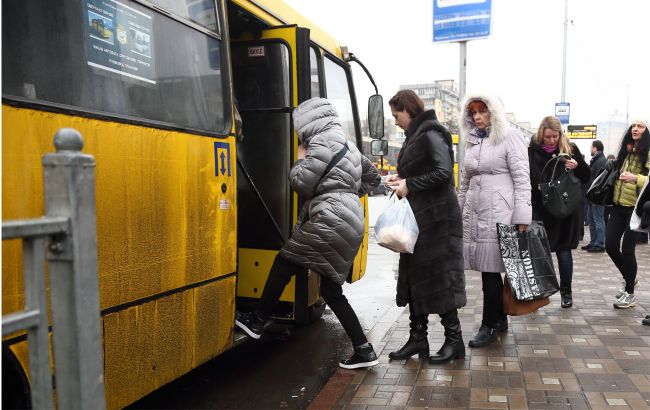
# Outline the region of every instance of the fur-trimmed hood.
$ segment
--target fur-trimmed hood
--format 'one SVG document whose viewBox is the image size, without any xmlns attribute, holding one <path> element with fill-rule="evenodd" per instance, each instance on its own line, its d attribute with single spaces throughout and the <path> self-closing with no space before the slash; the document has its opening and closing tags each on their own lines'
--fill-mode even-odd
<svg viewBox="0 0 650 410">
<path fill-rule="evenodd" d="M 504 107 L 499 97 L 485 93 L 473 93 L 466 96 L 462 105 L 462 110 L 459 122 L 459 127 L 461 131 L 461 138 L 468 144 L 468 137 L 473 137 L 478 138 L 477 133 L 477 129 L 469 111 L 468 105 L 473 101 L 479 100 L 485 103 L 490 113 L 490 119 L 489 134 L 488 138 L 496 145 L 505 138 L 510 127 L 506 118 Z"/>
</svg>

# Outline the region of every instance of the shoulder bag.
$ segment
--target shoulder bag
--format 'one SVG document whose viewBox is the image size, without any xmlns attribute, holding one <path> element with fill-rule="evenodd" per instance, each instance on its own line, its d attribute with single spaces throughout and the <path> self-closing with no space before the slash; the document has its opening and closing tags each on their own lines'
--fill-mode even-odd
<svg viewBox="0 0 650 410">
<path fill-rule="evenodd" d="M 605 166 L 600 171 L 587 191 L 585 196 L 592 204 L 607 206 L 613 205 L 613 191 L 614 185 L 619 176 L 619 171 L 616 160 L 608 160 Z"/>
<path fill-rule="evenodd" d="M 547 167 L 551 162 L 555 161 L 550 180 L 539 184 L 539 189 L 542 193 L 543 205 L 552 215 L 558 218 L 563 218 L 568 216 L 578 209 L 582 196 L 581 184 L 579 179 L 570 171 L 565 170 L 558 176 L 556 172 L 560 160 L 560 156 L 555 156 L 547 162 L 542 170 L 541 176 L 543 176 Z"/>
</svg>

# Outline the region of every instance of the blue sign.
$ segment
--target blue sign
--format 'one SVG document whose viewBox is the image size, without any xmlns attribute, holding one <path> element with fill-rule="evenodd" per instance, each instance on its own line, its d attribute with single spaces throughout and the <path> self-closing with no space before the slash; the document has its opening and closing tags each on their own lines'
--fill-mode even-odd
<svg viewBox="0 0 650 410">
<path fill-rule="evenodd" d="M 559 119 L 562 125 L 563 124 L 569 124 L 570 110 L 570 103 L 562 102 L 555 104 L 555 117 Z"/>
<path fill-rule="evenodd" d="M 224 175 L 227 173 L 228 176 L 231 176 L 230 160 L 230 145 L 226 142 L 214 142 L 215 166 L 215 176 Z"/>
<path fill-rule="evenodd" d="M 441 42 L 465 41 L 489 36 L 491 27 L 491 0 L 433 0 L 434 4 L 433 11 L 433 42 Z"/>
</svg>

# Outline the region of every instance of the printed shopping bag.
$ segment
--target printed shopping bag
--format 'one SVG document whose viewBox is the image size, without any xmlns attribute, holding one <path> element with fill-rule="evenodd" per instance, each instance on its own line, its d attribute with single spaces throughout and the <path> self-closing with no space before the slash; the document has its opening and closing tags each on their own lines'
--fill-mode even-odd
<svg viewBox="0 0 650 410">
<path fill-rule="evenodd" d="M 536 299 L 525 301 L 519 301 L 514 296 L 508 280 L 505 280 L 503 288 L 503 310 L 506 315 L 517 316 L 529 314 L 550 303 L 550 298 L 546 297 L 541 299 Z"/>
<path fill-rule="evenodd" d="M 554 268 L 547 235 L 542 222 L 538 221 L 533 221 L 526 232 L 521 233 L 517 231 L 517 226 L 497 223 L 497 229 L 501 254 L 506 270 L 506 278 L 516 299 L 522 301 L 541 299 L 550 296 L 559 290 L 559 286 Z"/>
</svg>

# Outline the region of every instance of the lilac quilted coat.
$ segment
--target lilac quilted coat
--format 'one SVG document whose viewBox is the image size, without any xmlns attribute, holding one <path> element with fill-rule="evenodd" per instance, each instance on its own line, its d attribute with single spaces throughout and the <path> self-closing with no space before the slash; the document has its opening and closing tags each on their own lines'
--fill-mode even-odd
<svg viewBox="0 0 650 410">
<path fill-rule="evenodd" d="M 484 272 L 504 272 L 505 268 L 502 261 L 497 236 L 496 223 L 515 224 L 530 224 L 532 215 L 531 200 L 531 191 L 527 145 L 521 132 L 509 127 L 500 99 L 482 95 L 469 95 L 465 101 L 461 118 L 461 138 L 465 144 L 465 155 L 463 165 L 463 171 L 458 198 L 463 220 L 463 251 L 466 269 Z M 491 115 L 488 137 L 483 138 L 479 137 L 468 109 L 468 104 L 476 100 L 481 100 L 486 103 Z"/>
</svg>

